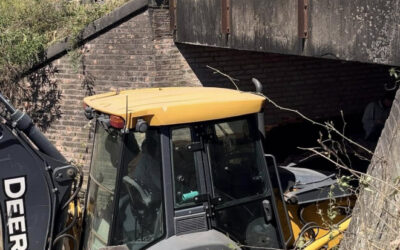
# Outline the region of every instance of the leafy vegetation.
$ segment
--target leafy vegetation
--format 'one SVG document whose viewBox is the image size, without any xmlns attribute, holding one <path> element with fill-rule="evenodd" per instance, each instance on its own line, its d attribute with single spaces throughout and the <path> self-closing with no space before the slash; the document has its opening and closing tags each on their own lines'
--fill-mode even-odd
<svg viewBox="0 0 400 250">
<path fill-rule="evenodd" d="M 57 111 L 57 101 L 60 97 L 60 93 L 57 89 L 57 84 L 49 78 L 55 69 L 50 67 L 50 68 L 36 72 L 36 76 L 28 76 L 27 81 L 21 81 L 21 79 L 27 71 L 42 60 L 45 56 L 46 48 L 64 38 L 69 37 L 70 45 L 70 50 L 75 50 L 80 33 L 85 26 L 126 2 L 128 0 L 106 0 L 101 3 L 82 3 L 78 1 L 70 0 L 0 0 L 0 91 L 10 98 L 15 103 L 30 103 L 29 107 L 36 106 L 33 102 L 38 102 L 43 101 L 39 95 L 36 100 L 32 100 L 32 92 L 39 93 L 43 92 L 45 97 L 51 99 L 50 102 L 43 100 L 51 105 L 42 110 L 32 110 L 31 112 L 41 113 L 45 114 L 52 111 Z M 32 82 L 32 80 L 42 80 L 45 79 L 43 83 Z"/>
<path fill-rule="evenodd" d="M 28 67 L 40 60 L 40 56 L 48 46 L 68 36 L 73 37 L 77 37 L 80 31 L 91 22 L 99 18 L 111 10 L 122 4 L 125 0 L 113 0 L 107 1 L 102 4 L 92 3 L 86 4 L 82 4 L 76 1 L 60 0 L 1 0 L 0 5 L 0 71 L 2 74 L 6 70 Z M 75 45 L 71 44 L 71 48 Z"/>
</svg>

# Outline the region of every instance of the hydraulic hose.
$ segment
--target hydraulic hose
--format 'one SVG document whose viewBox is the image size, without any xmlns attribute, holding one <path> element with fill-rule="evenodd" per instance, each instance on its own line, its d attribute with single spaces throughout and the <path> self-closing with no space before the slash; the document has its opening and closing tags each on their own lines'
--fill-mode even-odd
<svg viewBox="0 0 400 250">
<path fill-rule="evenodd" d="M 40 151 L 50 156 L 59 161 L 66 162 L 66 160 L 64 157 L 53 145 L 44 135 L 34 124 L 30 116 L 17 109 L 0 93 L 0 100 L 5 106 L 7 110 L 11 115 L 11 119 L 15 126 L 25 134 L 37 147 Z"/>
</svg>

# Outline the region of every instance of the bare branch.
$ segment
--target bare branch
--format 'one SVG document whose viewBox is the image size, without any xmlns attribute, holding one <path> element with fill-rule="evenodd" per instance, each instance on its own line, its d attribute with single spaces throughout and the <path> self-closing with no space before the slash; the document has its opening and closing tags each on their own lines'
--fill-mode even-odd
<svg viewBox="0 0 400 250">
<path fill-rule="evenodd" d="M 216 74 L 217 74 L 217 73 L 222 75 L 228 78 L 231 82 L 236 88 L 236 90 L 237 90 L 241 91 L 240 90 L 236 83 L 234 82 L 236 81 L 240 81 L 237 79 L 233 78 L 230 76 L 224 73 L 219 70 L 208 65 L 206 67 L 215 71 L 212 73 Z"/>
<path fill-rule="evenodd" d="M 360 178 L 360 176 L 367 176 L 384 184 L 398 191 L 400 191 L 400 188 L 393 185 L 385 181 L 368 174 L 352 169 L 344 165 L 342 165 L 334 161 L 322 153 L 318 151 L 313 148 L 307 148 L 297 147 L 302 150 L 307 150 L 312 152 L 318 155 L 331 162 L 338 167 L 348 170 L 350 172 L 354 175 Z"/>
<path fill-rule="evenodd" d="M 298 115 L 302 118 L 310 122 L 311 124 L 320 126 L 324 128 L 334 132 L 350 143 L 364 150 L 371 155 L 373 155 L 373 152 L 358 143 L 355 142 L 343 134 L 335 128 L 335 127 L 328 123 L 323 124 L 319 122 L 317 122 L 306 116 L 297 110 L 283 107 L 279 105 L 271 99 L 265 95 L 263 95 L 266 99 L 269 102 L 277 108 L 286 111 L 292 112 L 297 114 Z"/>
</svg>

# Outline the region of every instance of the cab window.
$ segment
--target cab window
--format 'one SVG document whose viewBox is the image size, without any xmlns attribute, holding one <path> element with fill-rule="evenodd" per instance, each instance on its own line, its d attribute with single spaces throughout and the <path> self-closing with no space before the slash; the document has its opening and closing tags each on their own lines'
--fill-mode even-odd
<svg viewBox="0 0 400 250">
<path fill-rule="evenodd" d="M 161 153 L 160 136 L 157 130 L 149 130 L 145 133 L 130 132 L 125 137 L 121 178 L 118 197 L 115 230 L 113 234 L 112 245 L 125 245 L 131 250 L 142 249 L 161 238 L 164 234 L 164 227 L 162 195 Z"/>
<path fill-rule="evenodd" d="M 265 193 L 267 186 L 265 182 L 266 176 L 266 169 L 264 165 L 260 160 L 262 153 L 257 146 L 257 142 L 255 132 L 256 130 L 250 119 L 235 120 L 217 123 L 213 124 L 210 128 L 212 136 L 209 145 L 209 156 L 212 169 L 212 174 L 215 196 L 223 196 L 225 201 L 232 201 L 259 195 Z"/>
<path fill-rule="evenodd" d="M 265 162 L 260 140 L 257 133 L 258 132 L 255 117 L 248 116 L 210 124 L 208 134 L 210 138 L 208 142 L 208 151 L 212 177 L 213 197 L 219 201 L 215 206 L 215 216 L 213 217 L 215 228 L 243 244 L 257 248 L 263 248 L 266 246 L 276 249 L 280 248 L 279 234 L 275 222 L 269 219 L 265 209 L 264 204 L 272 204 L 272 197 L 269 188 L 267 169 Z"/>
<path fill-rule="evenodd" d="M 194 205 L 194 198 L 199 195 L 200 191 L 200 187 L 198 178 L 196 168 L 194 153 L 190 150 L 190 146 L 192 143 L 192 138 L 191 131 L 190 127 L 185 127 L 181 128 L 171 129 L 171 143 L 172 153 L 174 193 L 175 199 L 175 208 L 180 208 L 189 206 Z"/>
<path fill-rule="evenodd" d="M 91 166 L 89 191 L 87 205 L 86 227 L 85 236 L 86 249 L 99 249 L 107 245 L 108 240 L 113 217 L 113 203 L 116 179 L 117 171 L 119 164 L 121 145 L 122 140 L 120 135 L 116 132 L 110 133 L 107 131 L 98 123 L 96 128 L 96 132 L 94 148 Z"/>
</svg>

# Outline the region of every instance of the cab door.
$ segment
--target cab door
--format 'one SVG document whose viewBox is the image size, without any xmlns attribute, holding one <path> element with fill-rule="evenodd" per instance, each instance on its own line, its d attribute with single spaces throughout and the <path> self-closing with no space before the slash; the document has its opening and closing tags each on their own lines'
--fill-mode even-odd
<svg viewBox="0 0 400 250">
<path fill-rule="evenodd" d="M 203 198 L 208 197 L 205 183 L 204 170 L 204 165 L 202 159 L 202 152 L 204 148 L 201 138 L 202 124 L 196 124 L 194 125 L 187 125 L 175 126 L 170 129 L 171 147 L 172 178 L 173 200 L 174 234 L 179 235 L 203 231 L 207 231 L 210 227 L 209 220 L 207 214 L 208 199 Z"/>
<path fill-rule="evenodd" d="M 203 156 L 203 162 L 207 163 L 206 172 L 207 187 L 211 196 L 211 221 L 212 227 L 228 235 L 232 239 L 237 241 L 244 247 L 249 249 L 262 247 L 275 248 L 284 248 L 283 238 L 269 176 L 267 169 L 263 151 L 254 116 L 248 116 L 239 118 L 210 123 L 206 127 L 206 132 L 204 137 L 206 145 Z"/>
</svg>

